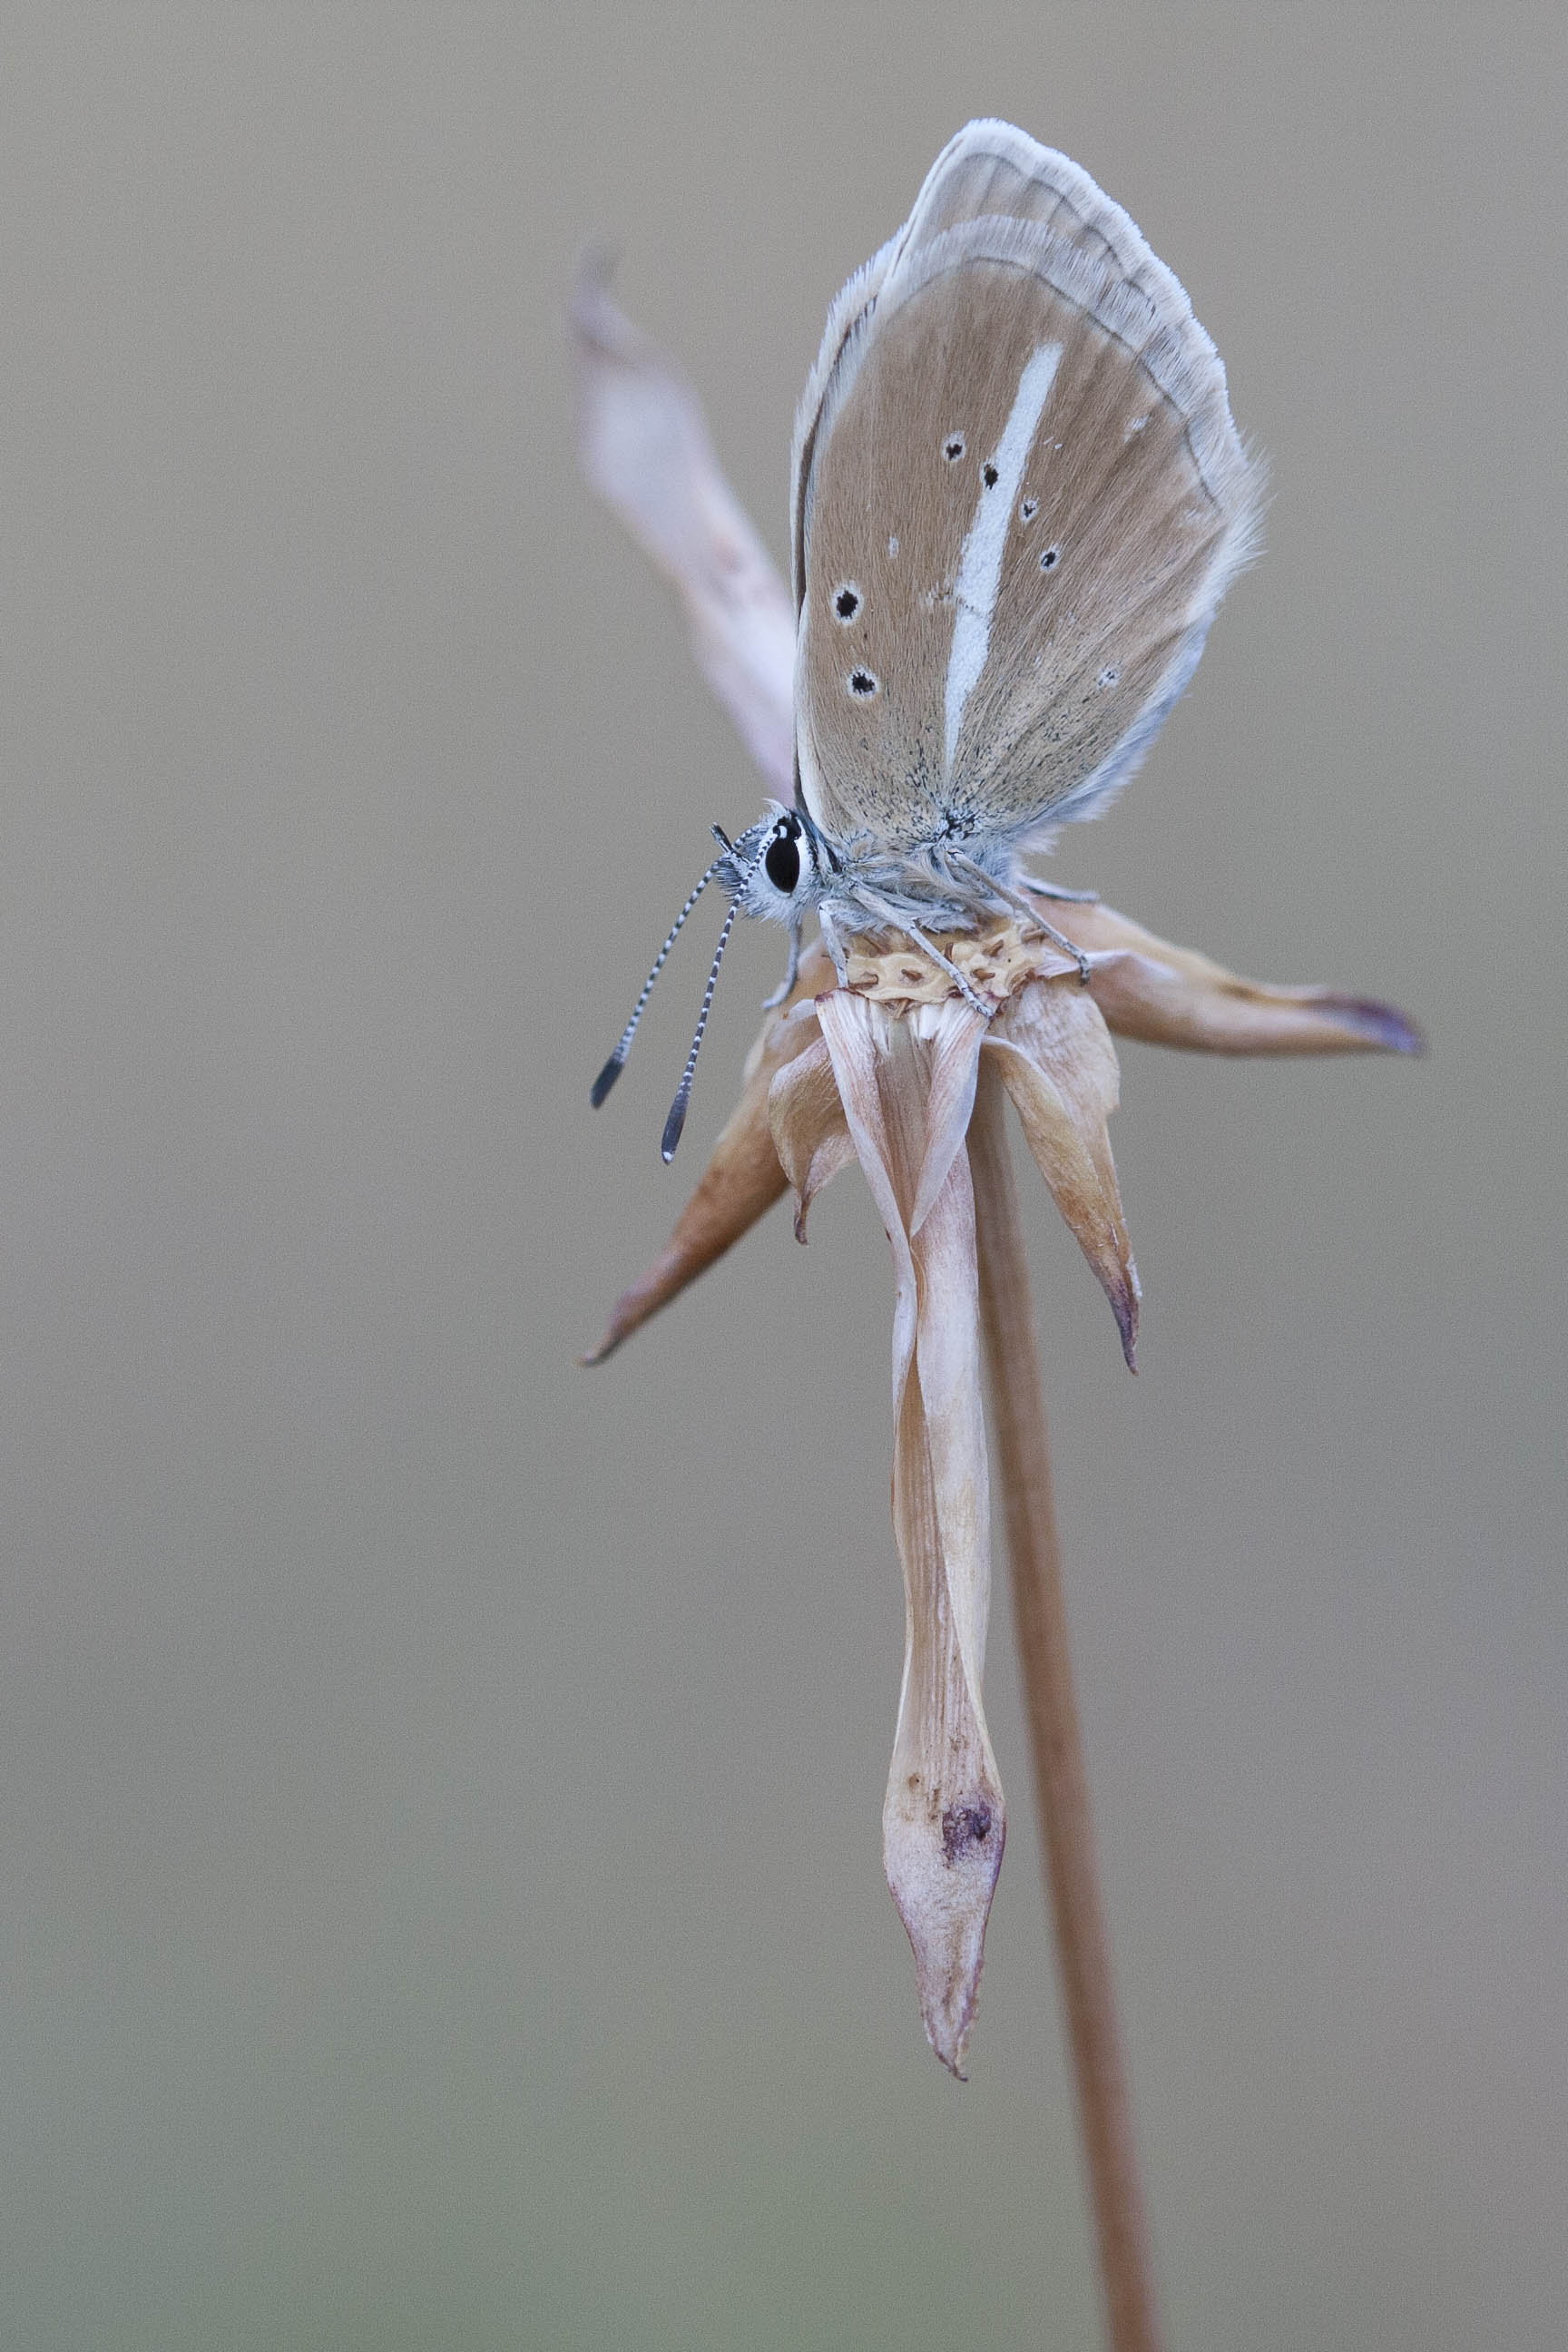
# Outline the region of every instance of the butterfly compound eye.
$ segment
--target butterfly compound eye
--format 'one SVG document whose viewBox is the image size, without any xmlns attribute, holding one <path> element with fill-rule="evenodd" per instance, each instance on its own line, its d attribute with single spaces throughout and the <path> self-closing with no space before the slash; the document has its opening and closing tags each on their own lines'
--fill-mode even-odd
<svg viewBox="0 0 1568 2352">
<path fill-rule="evenodd" d="M 763 862 L 768 879 L 780 893 L 787 897 L 793 894 L 799 881 L 801 867 L 800 853 L 796 837 L 781 833 L 769 845 Z"/>
</svg>

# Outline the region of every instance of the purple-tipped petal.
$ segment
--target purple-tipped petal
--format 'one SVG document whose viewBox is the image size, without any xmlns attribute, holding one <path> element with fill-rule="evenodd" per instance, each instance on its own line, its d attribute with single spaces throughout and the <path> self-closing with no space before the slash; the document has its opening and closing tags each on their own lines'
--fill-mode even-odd
<svg viewBox="0 0 1568 2352">
<path fill-rule="evenodd" d="M 1321 987 L 1277 987 L 1243 978 L 1200 953 L 1164 940 L 1100 902 L 1083 905 L 1041 901 L 1052 923 L 1090 955 L 1090 991 L 1115 1034 L 1173 1047 L 1232 1055 L 1311 1055 L 1374 1051 L 1418 1054 L 1424 1049 L 1420 1030 L 1405 1014 L 1386 1003 Z"/>
<path fill-rule="evenodd" d="M 1327 991 L 1301 992 L 1301 1001 L 1321 1019 L 1341 1024 L 1348 1034 L 1355 1034 L 1371 1049 L 1417 1056 L 1426 1053 L 1426 1039 L 1417 1024 L 1397 1008 L 1383 1001 L 1342 995 Z"/>
</svg>

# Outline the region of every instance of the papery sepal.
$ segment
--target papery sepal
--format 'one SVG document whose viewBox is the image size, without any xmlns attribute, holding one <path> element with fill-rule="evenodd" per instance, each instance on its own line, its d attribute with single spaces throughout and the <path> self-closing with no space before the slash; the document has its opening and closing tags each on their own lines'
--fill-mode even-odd
<svg viewBox="0 0 1568 2352">
<path fill-rule="evenodd" d="M 1020 1117 L 1031 1154 L 1112 1307 L 1126 1361 L 1133 1370 L 1141 1288 L 1121 1205 L 1106 1121 L 1119 1097 L 1119 1073 L 1113 1046 L 1099 1005 L 1074 978 L 1032 982 L 1003 1010 L 984 1044 Z"/>
</svg>

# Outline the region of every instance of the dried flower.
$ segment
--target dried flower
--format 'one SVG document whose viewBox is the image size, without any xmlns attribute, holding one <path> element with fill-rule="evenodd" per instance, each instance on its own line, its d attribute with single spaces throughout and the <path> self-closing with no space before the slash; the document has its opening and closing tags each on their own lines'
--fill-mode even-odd
<svg viewBox="0 0 1568 2352">
<path fill-rule="evenodd" d="M 820 947 L 807 953 L 788 999 L 768 1016 L 745 1066 L 742 1096 L 664 1252 L 617 1303 L 592 1362 L 598 1362 L 726 1250 L 788 1189 L 802 1242 L 812 1201 L 837 1171 L 858 1160 L 880 1212 L 893 1254 L 894 1521 L 906 1589 L 906 1660 L 883 1820 L 886 1874 L 914 1949 L 922 2019 L 936 2054 L 959 2074 L 974 2013 L 985 1929 L 1005 1838 L 1004 1797 L 981 1699 L 990 1582 L 990 1487 L 982 1401 L 982 1305 L 971 1125 L 978 1097 L 992 1120 L 998 1086 L 1013 1102 L 1036 1163 L 1110 1303 L 1128 1364 L 1133 1363 L 1140 1293 L 1107 1133 L 1120 1083 L 1112 1034 L 1199 1050 L 1244 1055 L 1419 1050 L 1417 1033 L 1390 1006 L 1320 989 L 1265 987 L 1155 937 L 1103 905 L 1050 903 L 1050 923 L 1087 957 L 1088 973 L 1022 919 L 937 941 L 973 990 L 996 1007 L 988 1023 L 936 965 L 875 936 L 853 943 L 843 986 Z M 794 623 L 787 597 L 717 466 L 695 397 L 590 279 L 574 307 L 583 457 L 589 478 L 674 583 L 686 605 L 702 667 L 773 787 L 790 789 Z"/>
</svg>

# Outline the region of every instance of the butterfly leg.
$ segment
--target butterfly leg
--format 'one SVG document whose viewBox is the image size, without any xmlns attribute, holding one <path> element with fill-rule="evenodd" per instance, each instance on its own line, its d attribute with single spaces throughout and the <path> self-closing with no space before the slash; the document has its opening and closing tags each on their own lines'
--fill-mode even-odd
<svg viewBox="0 0 1568 2352">
<path fill-rule="evenodd" d="M 997 1007 L 977 992 L 963 973 L 921 929 L 876 892 L 862 885 L 854 888 L 854 898 L 883 923 L 908 937 L 921 951 L 946 973 L 958 989 L 963 998 L 989 1022 Z"/>
<path fill-rule="evenodd" d="M 763 1001 L 762 1010 L 768 1011 L 775 1009 L 786 1000 L 795 987 L 798 974 L 801 945 L 801 928 L 798 922 L 790 924 L 788 958 L 785 974 L 780 985 Z"/>
<path fill-rule="evenodd" d="M 950 866 L 963 868 L 987 887 L 994 895 L 1023 914 L 1060 950 L 1077 961 L 1081 983 L 1087 987 L 1091 980 L 1089 954 L 1042 917 L 1036 907 L 1018 890 L 989 875 L 977 863 L 962 853 L 949 852 Z"/>
<path fill-rule="evenodd" d="M 1100 893 L 1092 890 L 1074 890 L 1052 884 L 1032 876 L 1020 874 L 1017 878 L 1021 885 L 1030 892 L 1064 903 L 1087 904 L 1100 904 Z"/>
<path fill-rule="evenodd" d="M 827 902 L 824 900 L 818 904 L 817 914 L 822 941 L 831 958 L 841 987 L 847 986 L 847 950 Z"/>
</svg>

